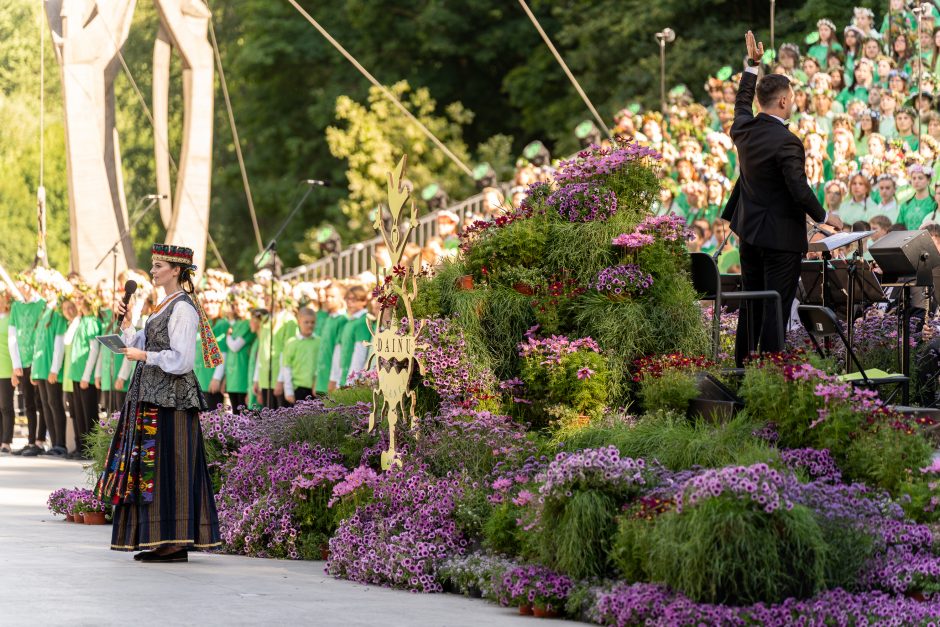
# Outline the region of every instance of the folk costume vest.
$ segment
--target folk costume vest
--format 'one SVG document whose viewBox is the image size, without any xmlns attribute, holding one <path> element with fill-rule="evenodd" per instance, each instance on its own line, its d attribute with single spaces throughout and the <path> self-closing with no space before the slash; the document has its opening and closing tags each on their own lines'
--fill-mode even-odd
<svg viewBox="0 0 940 627">
<path fill-rule="evenodd" d="M 193 371 L 180 375 L 169 374 L 158 367 L 141 362 L 137 364 L 138 377 L 136 372 L 131 386 L 137 386 L 137 390 L 132 390 L 129 396 L 136 398 L 138 403 L 144 403 L 181 410 L 196 409 L 203 411 L 208 409 Z M 149 352 L 157 352 L 170 349 L 169 323 L 173 307 L 182 302 L 198 310 L 189 295 L 184 293 L 178 297 L 169 305 L 168 310 L 161 315 L 151 317 L 145 327 L 145 350 Z"/>
</svg>

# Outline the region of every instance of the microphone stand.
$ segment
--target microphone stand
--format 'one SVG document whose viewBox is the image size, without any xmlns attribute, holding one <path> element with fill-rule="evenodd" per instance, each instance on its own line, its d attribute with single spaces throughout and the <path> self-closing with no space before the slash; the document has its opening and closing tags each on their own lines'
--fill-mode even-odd
<svg viewBox="0 0 940 627">
<path fill-rule="evenodd" d="M 118 238 L 96 265 L 94 269 L 97 270 L 110 255 L 112 258 L 112 282 L 113 298 L 116 297 L 117 289 L 116 277 L 117 257 L 118 247 L 124 238 L 129 235 L 138 222 L 155 206 L 160 197 L 159 195 L 143 196 L 138 203 L 139 208 L 145 199 L 150 199 L 150 204 L 142 210 L 136 213 L 126 228 L 120 233 Z M 109 371 L 110 381 L 109 385 L 113 388 L 114 382 L 114 358 L 112 357 L 110 361 Z M 115 330 L 117 318 L 112 310 L 112 317 L 109 323 L 109 331 L 113 333 Z M 109 400 L 109 412 L 112 410 L 110 401 Z M 114 390 L 109 393 L 113 399 Z"/>
<path fill-rule="evenodd" d="M 264 267 L 266 261 L 265 256 L 268 252 L 272 253 L 271 262 L 271 268 L 272 272 L 270 292 L 271 308 L 269 316 L 269 372 L 268 376 L 269 392 L 273 405 L 275 400 L 274 395 L 274 374 L 273 352 L 277 305 L 275 297 L 275 285 L 279 278 L 277 251 L 277 241 L 299 210 L 313 190 L 314 184 L 306 181 L 308 189 L 289 214 L 267 246 L 257 257 L 256 267 Z"/>
</svg>

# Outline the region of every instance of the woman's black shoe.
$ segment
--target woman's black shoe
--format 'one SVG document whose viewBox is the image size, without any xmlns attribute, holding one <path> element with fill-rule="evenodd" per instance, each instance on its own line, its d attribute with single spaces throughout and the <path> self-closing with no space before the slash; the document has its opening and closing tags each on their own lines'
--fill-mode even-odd
<svg viewBox="0 0 940 627">
<path fill-rule="evenodd" d="M 153 551 L 148 551 L 135 555 L 135 560 L 143 562 L 152 562 L 156 563 L 171 562 L 188 562 L 188 551 L 185 549 L 181 549 L 170 553 L 162 554 L 158 554 Z"/>
</svg>

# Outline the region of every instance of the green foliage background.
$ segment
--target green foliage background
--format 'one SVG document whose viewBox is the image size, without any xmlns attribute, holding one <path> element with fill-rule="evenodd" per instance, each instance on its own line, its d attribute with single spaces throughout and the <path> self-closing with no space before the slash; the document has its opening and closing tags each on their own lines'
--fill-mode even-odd
<svg viewBox="0 0 940 627">
<path fill-rule="evenodd" d="M 308 230 L 332 222 L 347 242 L 360 238 L 367 223 L 359 213 L 374 199 L 367 194 L 357 199 L 357 189 L 377 185 L 374 172 L 363 182 L 363 162 L 371 155 L 403 152 L 422 157 L 425 172 L 416 171 L 416 185 L 440 180 L 455 200 L 472 189 L 471 183 L 392 113 L 370 105 L 369 85 L 288 3 L 265 0 L 217 0 L 210 2 L 263 236 L 270 237 L 301 195 L 300 179 L 325 178 L 338 182 L 333 188 L 315 190 L 279 246 L 287 265 L 299 263 L 301 253 L 310 253 Z M 589 115 L 517 3 L 494 0 L 466 2 L 361 0 L 321 4 L 305 0 L 300 3 L 383 83 L 390 86 L 407 80 L 412 110 L 443 133 L 452 148 L 472 162 L 489 159 L 504 176 L 521 147 L 535 139 L 546 141 L 554 154 L 567 154 L 577 146 L 571 129 Z M 606 120 L 632 100 L 653 107 L 658 100 L 659 53 L 652 34 L 669 25 L 679 36 L 668 48 L 667 83 L 684 83 L 700 96 L 705 76 L 724 64 L 739 65 L 744 31 L 750 28 L 769 43 L 769 2 L 714 0 L 644 2 L 640 0 L 532 0 L 531 7 Z M 0 221 L 7 236 L 0 262 L 15 270 L 29 264 L 35 251 L 34 201 L 39 169 L 38 93 L 39 4 L 30 0 L 0 0 Z M 228 266 L 242 277 L 249 273 L 256 248 L 221 95 L 217 92 L 211 230 Z M 48 35 L 46 39 L 46 176 L 51 260 L 62 270 L 68 269 L 68 222 L 62 111 L 59 72 Z M 124 73 L 119 74 L 116 87 L 128 204 L 132 210 L 140 197 L 154 192 L 153 141 L 148 123 Z M 831 17 L 840 27 L 848 21 L 854 4 L 876 6 L 871 0 L 780 0 L 777 4 L 776 42 L 801 40 L 820 17 Z M 151 2 L 139 2 L 124 55 L 149 104 L 152 46 L 158 18 Z M 181 86 L 176 58 L 171 103 L 171 149 L 179 150 Z M 135 232 L 139 254 L 163 233 L 155 211 Z M 327 138 L 330 125 L 353 143 L 341 149 Z"/>
</svg>

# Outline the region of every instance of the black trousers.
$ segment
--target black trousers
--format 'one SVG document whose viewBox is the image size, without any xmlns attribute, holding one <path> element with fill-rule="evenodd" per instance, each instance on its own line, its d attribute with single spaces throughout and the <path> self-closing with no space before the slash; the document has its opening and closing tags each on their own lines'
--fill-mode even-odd
<svg viewBox="0 0 940 627">
<path fill-rule="evenodd" d="M 229 399 L 233 410 L 237 411 L 238 408 L 246 405 L 247 399 L 247 393 L 228 392 Z"/>
<path fill-rule="evenodd" d="M 784 329 L 788 320 L 799 282 L 802 253 L 778 250 L 754 246 L 742 240 L 740 244 L 740 254 L 742 278 L 742 290 L 747 291 L 774 290 L 780 294 Z M 784 347 L 780 342 L 777 332 L 778 326 L 776 310 L 773 301 L 768 299 L 761 301 L 742 301 L 736 337 L 735 360 L 738 367 L 742 367 L 745 360 L 754 352 L 766 353 L 781 352 Z"/>
<path fill-rule="evenodd" d="M 207 404 L 210 411 L 217 409 L 219 405 L 224 404 L 224 398 L 221 392 L 216 393 L 204 392 L 204 396 Z"/>
<path fill-rule="evenodd" d="M 73 381 L 73 393 L 74 397 L 72 406 L 75 411 L 76 421 L 76 442 L 79 451 L 84 452 L 87 436 L 91 431 L 98 418 L 98 389 L 91 384 L 87 389 L 81 389 L 81 381 Z"/>
<path fill-rule="evenodd" d="M 0 444 L 12 444 L 15 415 L 14 404 L 14 389 L 11 378 L 0 379 Z"/>
<path fill-rule="evenodd" d="M 260 389 L 261 394 L 257 401 L 265 408 L 275 409 L 287 406 L 283 396 L 279 396 L 275 394 L 273 389 L 262 389 Z"/>
<path fill-rule="evenodd" d="M 61 382 L 53 384 L 45 380 L 39 380 L 37 387 L 49 435 L 49 439 L 52 446 L 65 447 L 66 443 L 66 418 L 63 400 L 63 391 Z"/>
<path fill-rule="evenodd" d="M 101 401 L 106 412 L 106 413 L 111 414 L 118 412 L 122 409 L 127 393 L 119 390 L 110 390 L 108 391 L 101 391 Z"/>
<path fill-rule="evenodd" d="M 23 375 L 20 379 L 18 389 L 20 394 L 23 399 L 28 428 L 28 440 L 29 444 L 33 444 L 37 439 L 45 439 L 45 422 L 43 421 L 41 427 L 39 423 L 42 419 L 37 387 L 33 385 L 30 380 L 31 368 L 23 368 Z"/>
<path fill-rule="evenodd" d="M 307 399 L 309 397 L 314 396 L 314 391 L 310 388 L 299 387 L 295 389 L 294 394 L 295 402 Z M 288 406 L 292 406 L 292 403 L 287 403 Z"/>
</svg>

